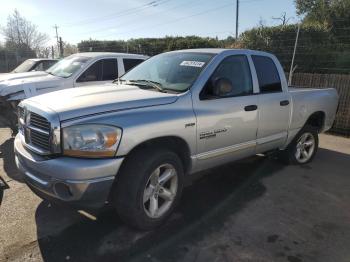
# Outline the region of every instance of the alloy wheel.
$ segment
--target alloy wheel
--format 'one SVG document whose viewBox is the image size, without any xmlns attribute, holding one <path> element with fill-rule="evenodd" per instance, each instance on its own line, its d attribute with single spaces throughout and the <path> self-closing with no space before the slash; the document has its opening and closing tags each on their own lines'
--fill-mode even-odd
<svg viewBox="0 0 350 262">
<path fill-rule="evenodd" d="M 158 218 L 164 215 L 171 207 L 175 199 L 177 193 L 178 187 L 178 176 L 176 170 L 174 166 L 170 164 L 163 164 L 156 168 L 151 174 L 144 190 L 143 197 L 143 203 L 144 209 L 147 215 L 151 218 Z"/>
</svg>

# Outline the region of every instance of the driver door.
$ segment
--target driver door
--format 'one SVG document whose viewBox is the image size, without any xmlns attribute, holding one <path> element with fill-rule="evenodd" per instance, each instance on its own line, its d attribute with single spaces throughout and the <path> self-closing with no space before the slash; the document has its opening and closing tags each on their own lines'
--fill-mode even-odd
<svg viewBox="0 0 350 262">
<path fill-rule="evenodd" d="M 258 100 L 258 96 L 253 94 L 253 83 L 248 58 L 244 55 L 234 55 L 226 58 L 221 62 L 212 75 L 201 92 L 199 100 L 194 100 L 194 109 L 197 119 L 197 159 L 200 169 L 214 166 L 251 155 L 255 154 L 256 140 L 256 136 L 258 124 L 258 112 L 257 108 Z M 222 97 L 213 91 L 215 83 L 219 79 L 223 79 L 232 83 L 232 91 Z"/>
</svg>

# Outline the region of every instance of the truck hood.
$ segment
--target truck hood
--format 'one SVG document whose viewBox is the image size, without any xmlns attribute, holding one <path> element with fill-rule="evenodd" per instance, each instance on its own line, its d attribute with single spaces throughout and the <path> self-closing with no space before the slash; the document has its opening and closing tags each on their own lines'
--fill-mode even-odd
<svg viewBox="0 0 350 262">
<path fill-rule="evenodd" d="M 102 113 L 139 108 L 146 107 L 169 104 L 175 102 L 178 97 L 176 94 L 163 93 L 152 90 L 144 90 L 135 86 L 127 85 L 106 84 L 104 85 L 90 86 L 88 87 L 72 88 L 54 92 L 34 97 L 24 101 L 38 107 L 42 106 L 57 112 L 61 121 L 84 116 Z"/>
<path fill-rule="evenodd" d="M 51 75 L 44 72 L 32 72 L 28 73 L 21 73 L 9 74 L 11 75 L 15 75 L 14 77 L 4 80 L 0 81 L 0 96 L 10 96 L 8 95 L 22 96 L 17 98 L 18 100 L 31 97 L 40 93 L 40 89 L 46 89 L 57 88 L 64 84 L 64 80 L 62 78 Z M 18 75 L 22 75 L 23 76 L 15 77 Z"/>
<path fill-rule="evenodd" d="M 37 71 L 33 72 L 17 73 L 6 73 L 0 74 L 0 82 L 5 81 L 19 79 L 26 78 L 30 78 L 39 76 L 43 76 L 47 75 L 47 73 L 43 71 Z"/>
</svg>

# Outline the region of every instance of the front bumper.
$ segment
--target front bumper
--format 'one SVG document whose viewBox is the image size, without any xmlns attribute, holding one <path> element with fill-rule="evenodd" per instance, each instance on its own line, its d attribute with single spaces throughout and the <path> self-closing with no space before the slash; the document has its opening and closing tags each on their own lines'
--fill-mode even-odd
<svg viewBox="0 0 350 262">
<path fill-rule="evenodd" d="M 48 158 L 37 155 L 26 149 L 21 142 L 20 135 L 17 135 L 14 143 L 15 153 L 15 159 L 17 167 L 23 176 L 27 184 L 36 194 L 45 199 L 68 203 L 76 207 L 83 208 L 99 208 L 103 206 L 108 199 L 109 194 L 116 175 L 122 163 L 123 158 L 104 159 L 83 159 L 66 157 Z"/>
</svg>

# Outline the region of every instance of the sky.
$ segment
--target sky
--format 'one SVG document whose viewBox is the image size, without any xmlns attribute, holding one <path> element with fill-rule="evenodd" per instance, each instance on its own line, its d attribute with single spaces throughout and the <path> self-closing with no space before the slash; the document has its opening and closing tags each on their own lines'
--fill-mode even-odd
<svg viewBox="0 0 350 262">
<path fill-rule="evenodd" d="M 110 40 L 146 37 L 180 36 L 193 35 L 225 38 L 230 35 L 234 36 L 235 32 L 236 8 L 236 0 L 125 0 L 10 0 L 0 0 L 0 26 L 6 25 L 7 16 L 16 9 L 28 20 L 37 25 L 40 32 L 47 33 L 50 39 L 48 45 L 56 44 L 54 24 L 58 26 L 58 33 L 64 41 L 74 44 L 86 39 Z M 240 0 L 239 32 L 257 26 L 261 20 L 267 25 L 275 25 L 281 22 L 271 17 L 280 17 L 284 11 L 291 22 L 298 21 L 293 0 Z M 0 41 L 5 40 L 0 35 Z"/>
</svg>

